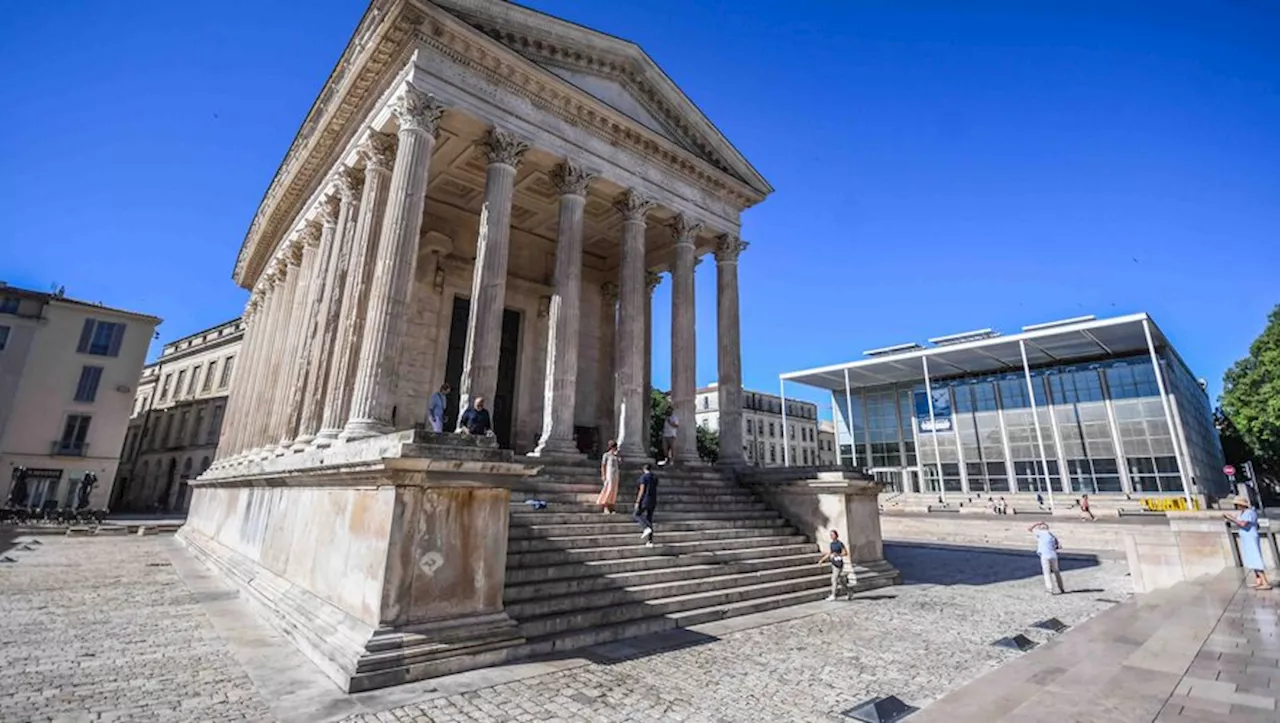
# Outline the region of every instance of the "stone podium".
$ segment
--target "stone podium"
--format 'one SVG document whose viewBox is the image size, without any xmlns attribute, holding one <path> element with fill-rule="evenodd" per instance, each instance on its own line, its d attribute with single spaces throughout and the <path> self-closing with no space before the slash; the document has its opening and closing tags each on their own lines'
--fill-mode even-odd
<svg viewBox="0 0 1280 723">
<path fill-rule="evenodd" d="M 836 530 L 847 547 L 858 581 L 856 589 L 860 591 L 901 583 L 901 574 L 884 557 L 878 497 L 884 486 L 855 473 L 840 471 L 819 471 L 803 474 L 796 468 L 779 468 L 772 470 L 752 470 L 740 474 L 741 481 L 773 508 L 781 513 L 804 534 L 815 541 L 819 551 L 826 551 L 830 531 Z"/>
<path fill-rule="evenodd" d="M 266 460 L 255 473 L 197 479 L 189 518 L 178 536 L 198 556 L 223 573 L 263 610 L 266 619 L 289 638 L 348 693 L 500 662 L 508 649 L 523 642 L 502 604 L 507 550 L 510 485 L 531 471 L 485 440 L 462 440 L 408 431 L 363 440 L 312 452 L 285 470 L 281 460 Z"/>
</svg>

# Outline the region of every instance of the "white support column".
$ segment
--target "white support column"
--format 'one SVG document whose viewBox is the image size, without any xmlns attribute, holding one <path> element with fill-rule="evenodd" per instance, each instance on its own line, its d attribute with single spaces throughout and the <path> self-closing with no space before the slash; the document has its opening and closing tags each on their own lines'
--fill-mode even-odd
<svg viewBox="0 0 1280 723">
<path fill-rule="evenodd" d="M 1122 439 L 1119 433 L 1109 386 L 1104 386 L 1104 402 L 1115 455 L 1115 459 L 1122 486 L 1123 493 L 1131 495 L 1134 491 L 1127 467 L 1127 460 L 1124 453 Z M 1103 377 L 1105 383 L 1105 373 Z"/>
<path fill-rule="evenodd" d="M 647 439 L 648 430 L 644 429 L 645 409 L 649 406 L 648 391 L 644 389 L 645 310 L 648 300 L 646 288 L 645 247 L 646 216 L 655 204 L 632 189 L 627 189 L 614 204 L 623 217 L 623 229 L 618 283 L 619 293 L 618 329 L 616 338 L 618 347 L 616 396 L 620 416 L 617 423 L 619 451 L 622 457 L 634 460 L 647 458 L 649 450 Z"/>
<path fill-rule="evenodd" d="M 940 498 L 945 502 L 946 491 L 943 472 L 940 457 L 940 446 L 937 436 L 937 427 L 933 402 L 932 389 L 927 360 L 927 356 L 921 356 L 925 384 L 931 431 L 931 443 L 934 450 L 935 462 L 937 469 Z M 918 459 L 922 457 L 921 452 L 917 444 L 917 455 Z M 896 396 L 893 402 L 898 403 Z M 921 479 L 922 486 L 925 481 Z M 913 427 L 915 426 L 913 417 Z"/>
<path fill-rule="evenodd" d="M 852 465 L 854 469 L 858 469 L 858 458 L 855 428 L 853 417 L 853 409 L 851 401 L 851 391 L 848 370 L 846 367 L 843 371 L 845 386 L 846 410 L 845 419 L 846 423 L 846 427 L 849 433 L 852 461 Z"/>
<path fill-rule="evenodd" d="M 1043 469 L 1043 475 L 1044 483 L 1049 495 L 1048 499 L 1050 510 L 1054 510 L 1054 501 L 1053 490 L 1047 464 L 1047 455 L 1042 432 L 1038 417 L 1038 409 L 1035 399 L 1034 387 L 1030 373 L 1028 360 L 1026 352 L 1025 341 L 1020 340 L 1019 344 L 1025 380 L 1029 398 L 1035 431 Z"/>
<path fill-rule="evenodd" d="M 789 449 L 791 440 L 788 434 L 788 428 L 787 411 L 785 389 L 785 380 L 780 378 L 780 389 L 782 420 L 784 446 L 783 453 L 784 466 L 787 467 L 791 466 Z"/>
<path fill-rule="evenodd" d="M 996 382 L 992 382 L 997 402 L 997 416 L 1000 429 L 1002 449 L 1004 454 L 1004 459 L 1006 482 L 1009 488 L 1008 492 L 1012 494 L 1017 493 L 1016 477 L 1014 473 L 1014 466 L 1004 413 L 1004 401 L 1000 391 L 1000 385 Z"/>
<path fill-rule="evenodd" d="M 1172 410 L 1157 353 L 1155 349 L 1152 335 L 1150 329 L 1150 320 L 1143 318 L 1143 325 L 1144 332 L 1165 415 L 1179 468 L 1179 472 L 1188 509 L 1194 509 L 1192 501 L 1190 486 L 1190 476 L 1187 463 L 1181 450 L 1177 426 L 1174 422 Z"/>
<path fill-rule="evenodd" d="M 671 226 L 675 254 L 672 266 L 671 373 L 671 387 L 672 403 L 680 422 L 676 436 L 675 459 L 681 463 L 695 463 L 699 460 L 696 444 L 695 406 L 696 388 L 696 335 L 695 270 L 697 263 L 695 241 L 703 226 L 682 214 L 673 219 Z M 753 456 L 758 453 L 753 440 Z"/>
<path fill-rule="evenodd" d="M 718 390 L 721 422 L 720 427 L 719 464 L 730 467 L 743 465 L 742 438 L 742 389 L 738 267 L 740 255 L 749 245 L 731 233 L 719 236 L 716 250 L 717 274 Z"/>
<path fill-rule="evenodd" d="M 967 495 L 972 492 L 969 481 L 960 433 L 954 386 L 949 391 L 952 414 L 952 426 L 951 430 L 957 453 L 959 475 L 960 475 L 962 492 Z"/>
</svg>

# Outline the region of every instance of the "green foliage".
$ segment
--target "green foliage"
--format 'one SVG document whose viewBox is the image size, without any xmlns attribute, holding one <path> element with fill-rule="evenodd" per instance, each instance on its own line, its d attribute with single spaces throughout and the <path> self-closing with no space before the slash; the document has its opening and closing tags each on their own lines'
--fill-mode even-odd
<svg viewBox="0 0 1280 723">
<path fill-rule="evenodd" d="M 718 433 L 700 425 L 696 427 L 696 444 L 699 457 L 704 461 L 708 463 L 715 463 L 718 459 L 718 450 L 719 442 Z"/>
<path fill-rule="evenodd" d="M 649 429 L 649 456 L 656 461 L 666 458 L 662 446 L 662 432 L 666 421 L 673 411 L 671 404 L 665 393 L 657 389 L 650 389 L 650 398 L 651 415 Z"/>
<path fill-rule="evenodd" d="M 1256 464 L 1266 470 L 1274 471 L 1280 468 L 1280 304 L 1270 313 L 1266 328 L 1251 346 L 1249 356 L 1236 362 L 1224 375 L 1224 390 L 1220 400 L 1222 412 L 1231 430 L 1224 433 L 1224 447 L 1230 440 L 1226 435 L 1238 433 L 1238 437 L 1248 448 Z"/>
</svg>

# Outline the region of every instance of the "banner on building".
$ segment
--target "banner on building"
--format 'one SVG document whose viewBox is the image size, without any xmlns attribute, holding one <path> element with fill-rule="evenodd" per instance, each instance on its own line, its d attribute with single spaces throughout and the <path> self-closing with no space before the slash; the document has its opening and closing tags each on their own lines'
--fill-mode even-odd
<svg viewBox="0 0 1280 723">
<path fill-rule="evenodd" d="M 929 397 L 923 390 L 915 392 L 914 401 L 917 425 L 917 431 L 921 433 L 950 432 L 953 428 L 950 390 L 946 388 L 933 388 L 932 393 L 932 420 L 930 412 Z"/>
</svg>

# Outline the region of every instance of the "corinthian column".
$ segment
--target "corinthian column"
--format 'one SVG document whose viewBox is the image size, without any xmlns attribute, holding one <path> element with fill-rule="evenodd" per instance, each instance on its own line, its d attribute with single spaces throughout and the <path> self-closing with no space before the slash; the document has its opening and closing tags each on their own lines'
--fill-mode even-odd
<svg viewBox="0 0 1280 723">
<path fill-rule="evenodd" d="M 256 289 L 259 299 L 258 309 L 255 313 L 253 343 L 247 354 L 242 354 L 237 364 L 235 385 L 231 393 L 240 400 L 236 405 L 234 436 L 228 442 L 234 455 L 227 463 L 234 464 L 244 461 L 252 441 L 252 432 L 257 414 L 261 411 L 256 401 L 262 378 L 265 372 L 263 360 L 271 345 L 271 332 L 278 300 L 275 290 L 278 277 L 273 262 L 261 276 Z"/>
<path fill-rule="evenodd" d="M 476 397 L 485 397 L 492 403 L 496 386 L 509 251 L 510 215 L 517 164 L 529 147 L 528 143 L 507 132 L 495 127 L 490 130 L 483 144 L 487 157 L 485 197 L 481 213 L 460 390 L 460 411 L 468 408 Z"/>
<path fill-rule="evenodd" d="M 244 395 L 239 392 L 248 362 L 252 356 L 253 350 L 260 342 L 261 334 L 256 322 L 261 303 L 259 288 L 255 287 L 246 306 L 241 318 L 245 328 L 237 364 L 233 370 L 233 378 L 223 418 L 223 423 L 218 446 L 215 452 L 214 469 L 219 469 L 227 464 L 230 457 L 239 451 L 234 446 L 234 441 L 239 431 L 241 410 L 244 403 Z"/>
<path fill-rule="evenodd" d="M 620 454 L 631 459 L 641 459 L 647 455 L 643 426 L 647 404 L 643 388 L 645 342 L 643 338 L 646 297 L 645 242 L 646 214 L 655 204 L 632 189 L 627 189 L 614 205 L 624 217 L 619 270 L 619 305 L 617 342 L 618 348 L 616 397 L 619 405 L 618 438 Z"/>
<path fill-rule="evenodd" d="M 282 330 L 282 353 L 277 361 L 272 393 L 272 412 L 266 432 L 265 454 L 283 455 L 292 443 L 292 432 L 288 421 L 293 418 L 291 405 L 293 383 L 298 370 L 298 350 L 306 323 L 305 314 L 314 257 L 314 249 L 318 244 L 320 229 L 316 223 L 308 223 L 298 237 L 290 241 L 286 254 L 289 265 L 289 303 L 287 307 L 288 320 Z"/>
<path fill-rule="evenodd" d="M 350 414 L 342 438 L 356 439 L 392 431 L 391 415 L 394 404 L 394 382 L 407 321 L 407 302 L 413 291 L 419 236 L 423 218 L 429 166 L 439 122 L 444 109 L 434 97 L 410 88 L 391 106 L 398 123 L 398 149 L 389 189 L 386 213 L 378 245 Z"/>
<path fill-rule="evenodd" d="M 374 263 L 395 152 L 396 136 L 373 131 L 359 152 L 365 163 L 364 184 L 353 235 L 342 299 L 341 312 L 326 391 L 322 427 L 315 441 L 316 446 L 330 446 L 345 427 L 352 396 L 352 380 L 358 361 L 370 286 L 373 277 Z"/>
<path fill-rule="evenodd" d="M 551 177 L 560 194 L 554 284 L 549 310 L 547 350 L 543 412 L 544 417 L 540 442 L 532 454 L 536 456 L 579 453 L 573 439 L 578 367 L 582 269 L 583 227 L 586 190 L 595 175 L 566 159 L 552 171 Z"/>
<path fill-rule="evenodd" d="M 256 411 L 252 435 L 250 457 L 257 458 L 273 454 L 277 437 L 273 436 L 273 422 L 281 400 L 279 394 L 281 374 L 287 348 L 287 335 L 298 278 L 297 267 L 301 257 L 295 259 L 291 239 L 277 261 L 277 287 L 275 292 L 279 297 L 274 309 L 268 350 L 262 357 L 263 374 L 255 403 L 260 408 Z"/>
<path fill-rule="evenodd" d="M 740 466 L 744 463 L 743 452 L 742 391 L 738 276 L 738 257 L 749 245 L 734 235 L 727 234 L 720 237 L 716 249 L 717 277 L 718 365 L 719 436 L 719 463 L 728 466 Z M 789 444 L 784 429 L 783 442 Z"/>
<path fill-rule="evenodd" d="M 336 340 L 342 308 L 342 293 L 346 282 L 351 244 L 363 181 L 363 174 L 344 165 L 335 176 L 338 203 L 332 238 L 327 250 L 322 236 L 321 253 L 325 258 L 324 280 L 315 315 L 314 339 L 309 354 L 309 373 L 306 381 L 299 421 L 299 434 L 293 446 L 293 451 L 301 451 L 315 443 L 323 414 L 327 384 L 335 353 Z M 333 206 L 325 208 L 325 221 Z"/>
<path fill-rule="evenodd" d="M 671 358 L 672 404 L 679 421 L 675 447 L 675 459 L 680 462 L 698 462 L 695 425 L 696 369 L 695 256 L 695 239 L 703 226 L 679 214 L 671 226 L 674 243 L 674 258 L 672 276 L 672 329 Z"/>
<path fill-rule="evenodd" d="M 318 337 L 323 324 L 321 306 L 329 280 L 328 266 L 331 262 L 332 250 L 337 245 L 335 240 L 340 204 L 339 196 L 331 193 L 322 200 L 319 208 L 321 229 L 316 247 L 312 249 L 304 249 L 304 267 L 307 263 L 306 255 L 309 251 L 312 255 L 307 298 L 304 306 L 303 327 L 297 347 L 297 367 L 291 389 L 290 414 L 285 426 L 286 435 L 281 444 L 293 451 L 303 451 L 314 437 L 315 427 L 304 427 L 309 401 L 307 392 L 318 372 L 318 360 L 315 352 L 321 343 Z"/>
</svg>

